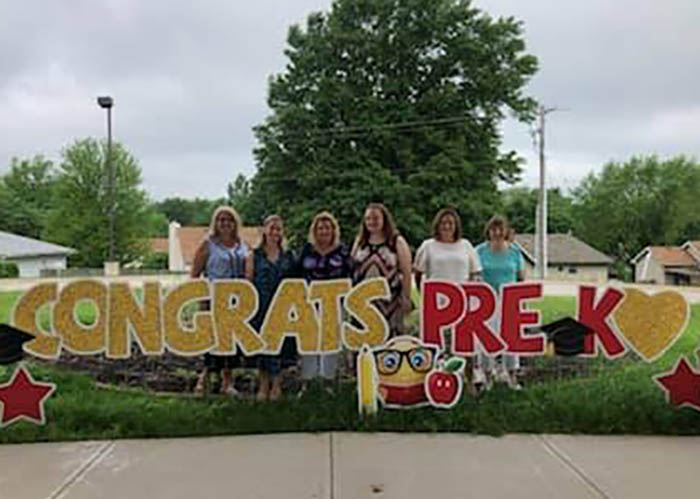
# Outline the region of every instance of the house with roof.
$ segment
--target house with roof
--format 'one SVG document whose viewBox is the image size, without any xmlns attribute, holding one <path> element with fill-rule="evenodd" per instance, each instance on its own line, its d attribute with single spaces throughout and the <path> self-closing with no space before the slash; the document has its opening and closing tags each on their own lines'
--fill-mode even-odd
<svg viewBox="0 0 700 499">
<path fill-rule="evenodd" d="M 688 241 L 680 246 L 648 246 L 638 253 L 631 261 L 635 269 L 635 282 L 671 285 L 700 285 L 700 241 Z"/>
<path fill-rule="evenodd" d="M 690 254 L 696 261 L 700 262 L 700 240 L 696 241 L 688 241 L 681 246 L 682 249 Z"/>
<path fill-rule="evenodd" d="M 177 222 L 173 221 L 169 225 L 168 238 L 150 238 L 151 251 L 168 253 L 168 267 L 171 272 L 190 272 L 196 251 L 199 245 L 207 236 L 209 226 L 182 226 Z M 241 239 L 247 243 L 251 248 L 257 247 L 260 243 L 262 236 L 261 227 L 242 227 L 240 231 Z"/>
<path fill-rule="evenodd" d="M 74 249 L 7 232 L 0 231 L 0 260 L 17 266 L 19 273 L 19 277 L 40 277 L 43 271 L 62 270 L 67 268 L 67 256 L 76 252 Z"/>
<path fill-rule="evenodd" d="M 613 259 L 570 234 L 548 234 L 547 241 L 547 254 L 548 260 L 546 280 L 573 281 L 580 282 L 603 283 L 607 282 L 609 266 L 613 263 Z M 525 279 L 537 279 L 535 268 L 536 262 L 535 254 L 536 239 L 534 234 L 516 234 L 515 241 L 523 253 L 525 264 Z"/>
</svg>

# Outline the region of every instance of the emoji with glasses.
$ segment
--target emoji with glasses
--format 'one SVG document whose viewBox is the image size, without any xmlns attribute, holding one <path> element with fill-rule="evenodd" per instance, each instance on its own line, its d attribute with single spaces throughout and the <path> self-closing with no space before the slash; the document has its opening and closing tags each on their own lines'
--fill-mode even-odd
<svg viewBox="0 0 700 499">
<path fill-rule="evenodd" d="M 409 336 L 396 336 L 381 347 L 373 351 L 378 378 L 378 394 L 385 407 L 394 408 L 420 407 L 429 403 L 425 388 L 425 379 L 429 372 L 435 367 L 437 355 L 437 348 L 423 343 L 417 338 Z"/>
</svg>

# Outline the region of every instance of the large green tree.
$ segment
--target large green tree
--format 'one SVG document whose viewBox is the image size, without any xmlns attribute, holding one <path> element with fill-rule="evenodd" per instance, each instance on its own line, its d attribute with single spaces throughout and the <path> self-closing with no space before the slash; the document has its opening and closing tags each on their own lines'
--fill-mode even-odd
<svg viewBox="0 0 700 499">
<path fill-rule="evenodd" d="M 525 187 L 515 187 L 503 191 L 503 212 L 517 233 L 535 233 L 536 211 L 539 198 L 539 190 Z M 547 225 L 548 233 L 566 233 L 575 229 L 575 218 L 572 199 L 563 193 L 557 188 L 547 189 Z"/>
<path fill-rule="evenodd" d="M 9 171 L 0 178 L 0 211 L 3 215 L 0 219 L 0 230 L 35 238 L 40 238 L 46 221 L 46 214 L 52 202 L 52 192 L 55 182 L 55 173 L 52 162 L 40 155 L 28 159 L 12 158 Z"/>
<path fill-rule="evenodd" d="M 53 206 L 49 213 L 45 231 L 48 239 L 79 250 L 72 260 L 74 266 L 101 267 L 108 255 L 109 240 L 108 193 L 108 179 L 105 165 L 106 143 L 90 138 L 78 141 L 64 149 L 54 191 Z M 116 259 L 123 263 L 142 257 L 147 250 L 149 204 L 146 192 L 141 189 L 141 170 L 135 158 L 120 143 L 113 143 L 111 157 L 115 172 L 115 217 L 114 234 Z"/>
<path fill-rule="evenodd" d="M 175 221 L 184 226 L 201 226 L 209 224 L 211 215 L 217 206 L 226 203 L 226 199 L 211 199 L 199 198 L 189 199 L 177 197 L 164 199 L 154 204 L 155 209 L 164 216 L 169 221 Z"/>
<path fill-rule="evenodd" d="M 260 218 L 261 212 L 259 208 L 255 206 L 255 201 L 252 196 L 251 189 L 251 183 L 249 179 L 242 174 L 238 174 L 234 180 L 227 185 L 227 194 L 228 204 L 235 208 L 241 216 L 245 225 L 252 226 L 261 223 L 262 219 Z M 269 215 L 271 213 L 265 213 L 263 216 Z"/>
<path fill-rule="evenodd" d="M 147 236 L 152 238 L 161 237 L 168 237 L 169 223 L 168 218 L 163 213 L 159 211 L 155 203 L 151 203 L 148 208 L 145 215 L 145 223 L 147 227 Z"/>
<path fill-rule="evenodd" d="M 467 233 L 475 237 L 498 201 L 497 180 L 513 182 L 521 170 L 515 152 L 500 153 L 499 125 L 508 112 L 522 120 L 530 119 L 536 103 L 522 92 L 525 84 L 537 69 L 536 57 L 526 54 L 521 24 L 512 18 L 493 19 L 464 0 L 334 0 L 330 12 L 310 14 L 304 28 L 292 25 L 287 36 L 287 69 L 269 81 L 268 105 L 273 112 L 255 131 L 259 144 L 255 151 L 259 169 L 251 182 L 252 218 L 260 218 L 265 212 L 276 211 L 286 217 L 293 230 L 302 233 L 315 210 L 330 209 L 338 216 L 344 229 L 355 229 L 367 201 L 382 200 L 394 213 L 400 227 L 414 245 L 428 233 L 430 221 L 438 209 L 449 204 L 461 211 Z"/>
<path fill-rule="evenodd" d="M 683 156 L 662 160 L 655 156 L 643 157 L 635 157 L 624 163 L 611 162 L 605 165 L 601 172 L 587 176 L 574 192 L 575 201 L 577 233 L 588 243 L 628 264 L 630 258 L 647 245 L 675 245 L 691 238 L 696 239 L 700 237 L 700 233 L 695 232 L 700 226 L 700 212 L 698 208 L 700 196 L 700 163 Z"/>
</svg>

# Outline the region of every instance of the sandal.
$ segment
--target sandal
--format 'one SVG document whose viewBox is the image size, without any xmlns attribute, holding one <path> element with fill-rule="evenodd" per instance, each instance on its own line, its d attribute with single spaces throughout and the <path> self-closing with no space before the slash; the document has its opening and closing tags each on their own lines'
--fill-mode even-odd
<svg viewBox="0 0 700 499">
<path fill-rule="evenodd" d="M 233 397 L 233 398 L 241 400 L 244 398 L 243 394 L 237 390 L 236 389 L 233 385 L 233 384 L 221 390 L 221 394 Z"/>
<path fill-rule="evenodd" d="M 255 398 L 257 402 L 264 402 L 268 401 L 269 398 L 271 398 L 271 394 L 269 388 L 270 387 L 264 388 L 262 387 L 265 385 L 261 385 L 261 386 L 257 393 Z"/>
<path fill-rule="evenodd" d="M 269 394 L 269 400 L 272 401 L 277 401 L 281 398 L 282 394 L 282 392 L 281 388 L 275 388 L 273 387 Z"/>
<path fill-rule="evenodd" d="M 208 375 L 204 375 L 199 377 L 195 386 L 194 391 L 195 395 L 202 396 L 208 391 Z"/>
</svg>

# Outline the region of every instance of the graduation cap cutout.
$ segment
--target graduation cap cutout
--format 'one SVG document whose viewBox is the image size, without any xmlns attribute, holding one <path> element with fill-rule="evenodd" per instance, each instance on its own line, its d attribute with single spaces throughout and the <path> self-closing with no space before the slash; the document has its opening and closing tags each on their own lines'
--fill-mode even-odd
<svg viewBox="0 0 700 499">
<path fill-rule="evenodd" d="M 6 365 L 14 363 L 22 359 L 24 354 L 23 347 L 24 343 L 34 339 L 33 335 L 15 328 L 6 324 L 0 324 L 0 365 Z"/>
<path fill-rule="evenodd" d="M 530 333 L 545 333 L 548 341 L 554 344 L 554 351 L 557 355 L 566 356 L 575 356 L 584 353 L 584 340 L 586 335 L 593 333 L 593 329 L 586 325 L 581 323 L 570 317 L 565 317 L 554 322 L 537 327 L 526 329 Z"/>
</svg>

